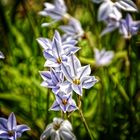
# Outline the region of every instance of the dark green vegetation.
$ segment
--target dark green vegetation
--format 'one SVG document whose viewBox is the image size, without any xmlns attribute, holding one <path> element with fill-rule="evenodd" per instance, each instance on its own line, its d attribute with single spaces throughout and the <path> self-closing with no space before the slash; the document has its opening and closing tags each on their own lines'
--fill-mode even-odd
<svg viewBox="0 0 140 140">
<path fill-rule="evenodd" d="M 97 11 L 98 5 L 94 4 L 89 0 L 65 0 L 70 14 L 79 19 L 86 33 L 86 37 L 77 44 L 81 48 L 77 55 L 83 65 L 90 64 L 92 69 L 92 75 L 98 76 L 99 82 L 94 87 L 89 90 L 84 90 L 82 101 L 82 108 L 87 121 L 95 139 L 98 140 L 140 140 L 140 36 L 139 34 L 131 38 L 131 60 L 130 71 L 128 66 L 127 47 L 128 47 L 124 40 L 117 31 L 108 34 L 100 38 L 100 33 L 104 27 L 104 23 L 97 23 Z M 47 111 L 53 102 L 54 98 L 50 91 L 39 85 L 42 81 L 38 72 L 46 69 L 43 67 L 45 60 L 43 56 L 41 48 L 37 43 L 36 38 L 41 37 L 47 37 L 52 38 L 54 31 L 59 25 L 60 23 L 55 24 L 48 28 L 41 28 L 41 23 L 45 22 L 49 20 L 38 15 L 38 12 L 43 9 L 43 0 L 16 0 L 11 1 L 1 0 L 0 3 L 0 50 L 5 54 L 5 59 L 0 61 L 0 117 L 8 117 L 11 112 L 14 112 L 19 123 L 26 124 L 32 129 L 30 132 L 26 132 L 21 139 L 26 140 L 31 139 L 38 140 L 46 125 L 51 122 L 54 116 L 60 117 L 61 116 L 60 112 Z M 107 67 L 101 67 L 97 69 L 94 69 L 94 55 L 93 48 L 95 47 L 100 48 L 105 48 L 108 50 L 115 50 L 115 56 L 111 64 Z M 72 116 L 72 123 L 75 135 L 77 136 L 77 140 L 88 140 L 89 138 L 79 117 L 78 111 L 75 111 Z M 134 19 L 140 19 L 140 13 L 132 14 Z"/>
</svg>

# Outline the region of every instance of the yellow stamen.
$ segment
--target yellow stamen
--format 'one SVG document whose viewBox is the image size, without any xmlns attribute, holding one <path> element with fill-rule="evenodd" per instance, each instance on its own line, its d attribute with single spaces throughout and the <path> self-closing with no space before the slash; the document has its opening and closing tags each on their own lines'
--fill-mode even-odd
<svg viewBox="0 0 140 140">
<path fill-rule="evenodd" d="M 74 84 L 79 85 L 80 84 L 80 80 L 78 79 L 74 79 L 73 82 Z"/>
<path fill-rule="evenodd" d="M 60 128 L 60 124 L 56 123 L 58 124 L 54 124 L 53 127 L 56 131 L 57 130 Z"/>
<path fill-rule="evenodd" d="M 57 62 L 59 65 L 62 61 L 60 57 L 58 59 L 57 57 Z"/>
<path fill-rule="evenodd" d="M 10 131 L 8 131 L 8 136 L 10 136 L 10 137 L 14 135 L 14 131 L 12 130 Z"/>
<path fill-rule="evenodd" d="M 67 99 L 63 99 L 62 102 L 63 105 L 66 105 L 67 103 Z"/>
</svg>

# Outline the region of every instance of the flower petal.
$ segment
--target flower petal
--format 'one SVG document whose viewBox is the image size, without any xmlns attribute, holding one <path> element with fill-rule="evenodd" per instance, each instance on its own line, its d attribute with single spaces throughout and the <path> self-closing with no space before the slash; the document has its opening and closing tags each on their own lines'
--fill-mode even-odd
<svg viewBox="0 0 140 140">
<path fill-rule="evenodd" d="M 60 84 L 60 91 L 65 92 L 63 93 L 68 93 L 72 92 L 72 90 L 71 83 L 68 81 L 64 81 L 64 82 Z"/>
<path fill-rule="evenodd" d="M 83 86 L 79 85 L 72 84 L 72 88 L 75 92 L 81 96 L 82 96 L 82 87 Z"/>
<path fill-rule="evenodd" d="M 60 46 L 62 41 L 61 38 L 61 37 L 58 31 L 56 29 L 54 35 L 54 36 L 57 41 L 60 42 Z"/>
<path fill-rule="evenodd" d="M 51 75 L 52 81 L 56 84 L 60 82 L 60 77 L 59 76 L 60 72 L 57 72 L 53 69 L 51 69 Z"/>
<path fill-rule="evenodd" d="M 5 130 L 7 130 L 7 119 L 3 118 L 0 118 L 0 129 Z"/>
<path fill-rule="evenodd" d="M 71 55 L 77 52 L 80 48 L 78 47 L 74 47 L 71 45 L 65 45 L 64 49 L 66 57 L 67 56 Z"/>
<path fill-rule="evenodd" d="M 12 130 L 16 128 L 16 118 L 13 112 L 12 112 L 9 117 L 7 123 L 8 130 Z"/>
<path fill-rule="evenodd" d="M 55 37 L 55 35 L 52 42 L 52 49 L 53 51 L 52 52 L 56 59 L 61 58 L 62 48 L 61 49 L 62 45 L 61 47 L 61 42 L 58 41 Z"/>
<path fill-rule="evenodd" d="M 108 25 L 101 33 L 101 37 L 102 36 L 113 31 L 118 28 L 118 21 L 115 22 L 117 23 L 109 24 Z"/>
<path fill-rule="evenodd" d="M 63 72 L 63 73 L 68 81 L 71 82 L 72 81 L 71 70 L 69 66 L 63 63 L 62 62 L 61 69 Z"/>
<path fill-rule="evenodd" d="M 38 37 L 37 41 L 44 50 L 48 50 L 46 49 L 51 48 L 51 41 L 49 39 L 45 38 L 41 38 L 43 37 L 39 38 Z"/>
<path fill-rule="evenodd" d="M 73 26 L 67 25 L 62 25 L 64 26 L 59 26 L 59 28 L 69 35 L 71 35 L 75 34 L 75 32 L 74 28 L 71 27 Z"/>
<path fill-rule="evenodd" d="M 51 80 L 51 75 L 50 71 L 41 71 L 39 72 L 41 76 L 43 79 L 44 80 Z"/>
<path fill-rule="evenodd" d="M 110 0 L 109 2 L 103 2 L 99 8 L 98 13 L 98 21 L 106 20 L 111 12 L 112 12 L 112 6 L 114 5 L 110 4 Z"/>
<path fill-rule="evenodd" d="M 81 67 L 81 64 L 79 60 L 75 55 L 71 55 L 69 61 L 68 59 L 68 63 L 70 67 L 72 77 L 77 77 L 77 69 Z"/>
<path fill-rule="evenodd" d="M 91 70 L 90 65 L 88 65 L 86 66 L 81 67 L 77 70 L 78 76 L 79 80 L 80 79 L 84 77 L 89 75 L 91 72 Z"/>
<path fill-rule="evenodd" d="M 82 80 L 82 87 L 86 89 L 88 89 L 95 85 L 96 82 L 97 84 L 98 80 L 93 76 L 86 76 L 88 77 L 84 77 Z"/>
<path fill-rule="evenodd" d="M 24 133 L 23 132 L 31 129 L 26 125 L 22 124 L 24 125 L 17 125 L 16 127 L 16 131 L 20 133 Z"/>
<path fill-rule="evenodd" d="M 61 140 L 60 137 L 59 133 L 56 131 L 54 131 L 51 135 L 51 140 Z"/>
<path fill-rule="evenodd" d="M 51 61 L 56 62 L 56 57 L 55 57 L 51 54 L 46 51 L 43 51 L 43 54 L 45 58 Z"/>
<path fill-rule="evenodd" d="M 49 10 L 51 10 L 55 8 L 55 6 L 53 4 L 46 2 L 45 1 L 44 6 Z"/>
<path fill-rule="evenodd" d="M 67 10 L 67 8 L 65 4 L 64 0 L 55 0 L 54 3 L 56 7 L 56 9 L 58 9 L 61 13 L 65 13 Z"/>
<path fill-rule="evenodd" d="M 61 123 L 61 128 L 59 128 L 67 131 L 72 131 L 72 127 L 71 123 L 67 120 L 64 120 L 62 124 Z"/>
<path fill-rule="evenodd" d="M 126 11 L 130 11 L 134 12 L 138 11 L 137 7 L 133 1 L 129 0 L 122 0 L 115 2 L 115 6 L 117 6 L 117 7 Z"/>
<path fill-rule="evenodd" d="M 70 112 L 77 110 L 78 108 L 76 105 L 75 101 L 72 99 L 68 108 L 67 111 Z"/>
<path fill-rule="evenodd" d="M 58 111 L 61 110 L 60 105 L 56 102 L 58 101 L 54 101 L 53 105 L 51 106 L 50 110 Z"/>
<path fill-rule="evenodd" d="M 53 126 L 52 124 L 49 124 L 41 135 L 40 138 L 40 140 L 46 140 L 50 137 L 51 133 L 51 128 L 52 130 Z"/>
<path fill-rule="evenodd" d="M 60 65 L 56 62 L 52 62 L 54 61 L 47 60 L 44 65 L 44 67 L 59 67 Z"/>
<path fill-rule="evenodd" d="M 76 138 L 74 134 L 70 131 L 68 131 L 61 129 L 60 131 L 60 135 L 63 140 L 76 140 Z"/>
<path fill-rule="evenodd" d="M 0 138 L 7 139 L 9 138 L 8 132 L 0 129 Z"/>
<path fill-rule="evenodd" d="M 51 17 L 52 19 L 57 20 L 58 20 L 58 21 L 62 19 L 63 13 L 61 13 L 56 9 L 51 9 L 53 10 L 48 10 L 47 13 L 47 15 Z"/>
</svg>

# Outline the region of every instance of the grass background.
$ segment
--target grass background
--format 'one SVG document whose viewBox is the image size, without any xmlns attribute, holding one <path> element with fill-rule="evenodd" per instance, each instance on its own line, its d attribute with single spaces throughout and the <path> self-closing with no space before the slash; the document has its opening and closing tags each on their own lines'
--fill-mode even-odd
<svg viewBox="0 0 140 140">
<path fill-rule="evenodd" d="M 104 27 L 104 24 L 97 22 L 97 12 L 99 5 L 93 3 L 89 0 L 65 0 L 66 4 L 68 8 L 68 12 L 77 19 L 79 19 L 86 34 L 87 38 L 79 41 L 78 46 L 81 48 L 77 55 L 83 65 L 90 64 L 92 71 L 92 75 L 97 76 L 100 81 L 95 86 L 88 90 L 84 90 L 82 101 L 82 107 L 85 117 L 95 139 L 98 140 L 140 140 L 140 35 L 138 34 L 131 39 L 131 73 L 129 86 L 127 81 L 128 69 L 127 47 L 124 40 L 117 30 L 100 38 L 100 34 Z M 29 139 L 38 140 L 46 125 L 52 122 L 52 120 L 55 116 L 59 117 L 61 116 L 60 112 L 47 111 L 52 104 L 54 99 L 54 97 L 50 91 L 39 85 L 42 81 L 38 71 L 45 70 L 44 65 L 45 60 L 42 54 L 42 50 L 35 38 L 44 37 L 52 38 L 55 29 L 58 29 L 59 24 L 64 24 L 63 22 L 59 22 L 50 27 L 42 28 L 41 24 L 50 20 L 49 18 L 45 18 L 38 15 L 39 11 L 43 10 L 44 6 L 43 7 L 44 0 L 14 0 L 16 1 L 0 0 L 0 50 L 5 54 L 5 59 L 0 60 L 0 117 L 8 117 L 11 112 L 15 113 L 18 123 L 28 124 L 31 127 L 31 131 L 25 133 L 21 139 L 22 140 L 27 140 Z M 95 47 L 99 49 L 105 48 L 108 50 L 113 50 L 115 53 L 112 63 L 106 67 L 101 67 L 95 70 L 94 67 L 94 54 L 93 50 Z M 84 128 L 84 126 L 81 122 L 78 111 L 75 111 L 72 116 L 72 120 L 73 130 L 78 140 L 86 140 L 90 139 Z M 134 13 L 130 15 L 136 20 L 140 19 L 139 13 Z M 140 9 L 139 1 L 135 1 L 139 9 Z"/>
</svg>

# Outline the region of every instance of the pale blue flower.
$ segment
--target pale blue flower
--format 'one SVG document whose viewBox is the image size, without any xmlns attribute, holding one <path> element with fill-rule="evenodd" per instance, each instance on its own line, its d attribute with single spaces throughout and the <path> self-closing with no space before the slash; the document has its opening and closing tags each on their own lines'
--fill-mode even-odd
<svg viewBox="0 0 140 140">
<path fill-rule="evenodd" d="M 50 71 L 41 71 L 40 74 L 44 81 L 41 83 L 41 86 L 45 87 L 50 88 L 52 89 L 53 93 L 57 94 L 60 89 L 61 82 L 62 84 L 64 80 L 64 76 L 62 72 L 55 71 L 52 67 Z"/>
<path fill-rule="evenodd" d="M 102 3 L 99 8 L 98 13 L 98 21 L 104 21 L 109 18 L 110 18 L 110 14 L 112 14 L 112 12 L 116 11 L 117 14 L 118 12 L 118 15 L 121 15 L 121 10 L 133 12 L 137 12 L 138 11 L 137 7 L 133 1 L 129 0 L 117 0 L 114 2 L 113 2 L 110 0 L 105 0 L 103 1 L 99 1 L 102 2 Z M 121 17 L 123 16 L 118 16 Z M 94 0 L 93 1 L 94 3 Z"/>
<path fill-rule="evenodd" d="M 2 52 L 0 50 L 0 59 L 4 59 L 5 58 Z"/>
<path fill-rule="evenodd" d="M 15 140 L 20 137 L 21 137 L 22 133 L 25 131 L 30 130 L 30 128 L 26 125 L 22 124 L 24 125 L 17 125 L 16 119 L 14 113 L 12 112 L 9 117 L 8 119 L 2 118 L 0 118 L 0 138 L 4 139 Z"/>
<path fill-rule="evenodd" d="M 114 56 L 114 52 L 112 51 L 107 51 L 104 49 L 101 50 L 101 51 L 96 48 L 94 50 L 95 54 L 95 58 L 96 66 L 105 66 L 111 63 L 112 60 Z"/>
<path fill-rule="evenodd" d="M 130 14 L 127 14 L 126 19 L 122 19 L 118 21 L 116 20 L 110 20 L 110 22 L 108 21 L 107 27 L 102 31 L 101 36 L 105 35 L 107 33 L 111 32 L 116 29 L 119 29 L 119 31 L 123 36 L 123 37 L 127 39 L 128 38 L 130 38 L 134 35 L 136 35 L 140 27 L 140 21 L 133 21 L 133 20 Z"/>
<path fill-rule="evenodd" d="M 39 12 L 39 14 L 43 16 L 47 16 L 51 17 L 54 21 L 50 23 L 44 23 L 41 25 L 45 26 L 48 26 L 56 22 L 57 21 L 58 21 L 64 18 L 69 18 L 69 15 L 67 13 L 67 8 L 65 4 L 64 0 L 54 0 L 54 3 L 53 4 L 46 2 L 44 3 L 45 7 L 44 10 Z"/>
<path fill-rule="evenodd" d="M 63 92 L 59 92 L 55 95 L 56 97 L 56 99 L 53 104 L 51 108 L 49 109 L 52 110 L 57 111 L 62 110 L 64 113 L 69 112 L 75 111 L 77 108 L 75 101 L 72 99 L 72 93 L 66 93 L 66 94 Z"/>
<path fill-rule="evenodd" d="M 126 19 L 122 19 L 120 22 L 120 26 L 119 30 L 120 32 L 123 36 L 123 37 L 127 39 L 128 37 L 128 39 L 132 37 L 133 35 L 137 34 L 138 31 L 140 27 L 140 21 L 133 21 L 133 20 L 130 14 L 127 14 Z"/>
<path fill-rule="evenodd" d="M 68 82 L 68 84 L 70 84 L 72 89 L 78 94 L 81 96 L 82 96 L 82 90 L 83 88 L 88 89 L 92 87 L 98 80 L 93 76 L 90 76 L 91 70 L 89 65 L 81 67 L 81 64 L 77 57 L 73 55 L 71 55 L 70 60 L 69 58 L 68 64 L 62 64 L 62 70 Z"/>
<path fill-rule="evenodd" d="M 44 66 L 47 67 L 53 67 L 57 68 L 60 67 L 63 62 L 67 62 L 68 57 L 72 54 L 76 53 L 79 49 L 79 48 L 74 46 L 71 44 L 66 43 L 64 44 L 63 45 L 61 37 L 59 33 L 60 32 L 55 31 L 55 33 L 53 39 L 51 48 L 50 48 L 46 50 L 44 50 L 44 57 L 45 57 L 47 61 L 46 61 Z"/>
<path fill-rule="evenodd" d="M 72 127 L 71 123 L 67 120 L 64 120 L 60 118 L 54 118 L 52 123 L 49 124 L 41 135 L 40 140 L 47 140 L 50 136 L 51 140 L 76 140 L 76 138 L 72 131 Z"/>
<path fill-rule="evenodd" d="M 68 25 L 64 25 L 60 26 L 60 29 L 64 31 L 65 32 L 65 36 L 68 37 L 70 37 L 76 39 L 81 39 L 79 38 L 83 37 L 84 33 L 84 30 L 83 30 L 80 22 L 76 19 L 72 17 L 69 19 L 69 24 Z"/>
</svg>

